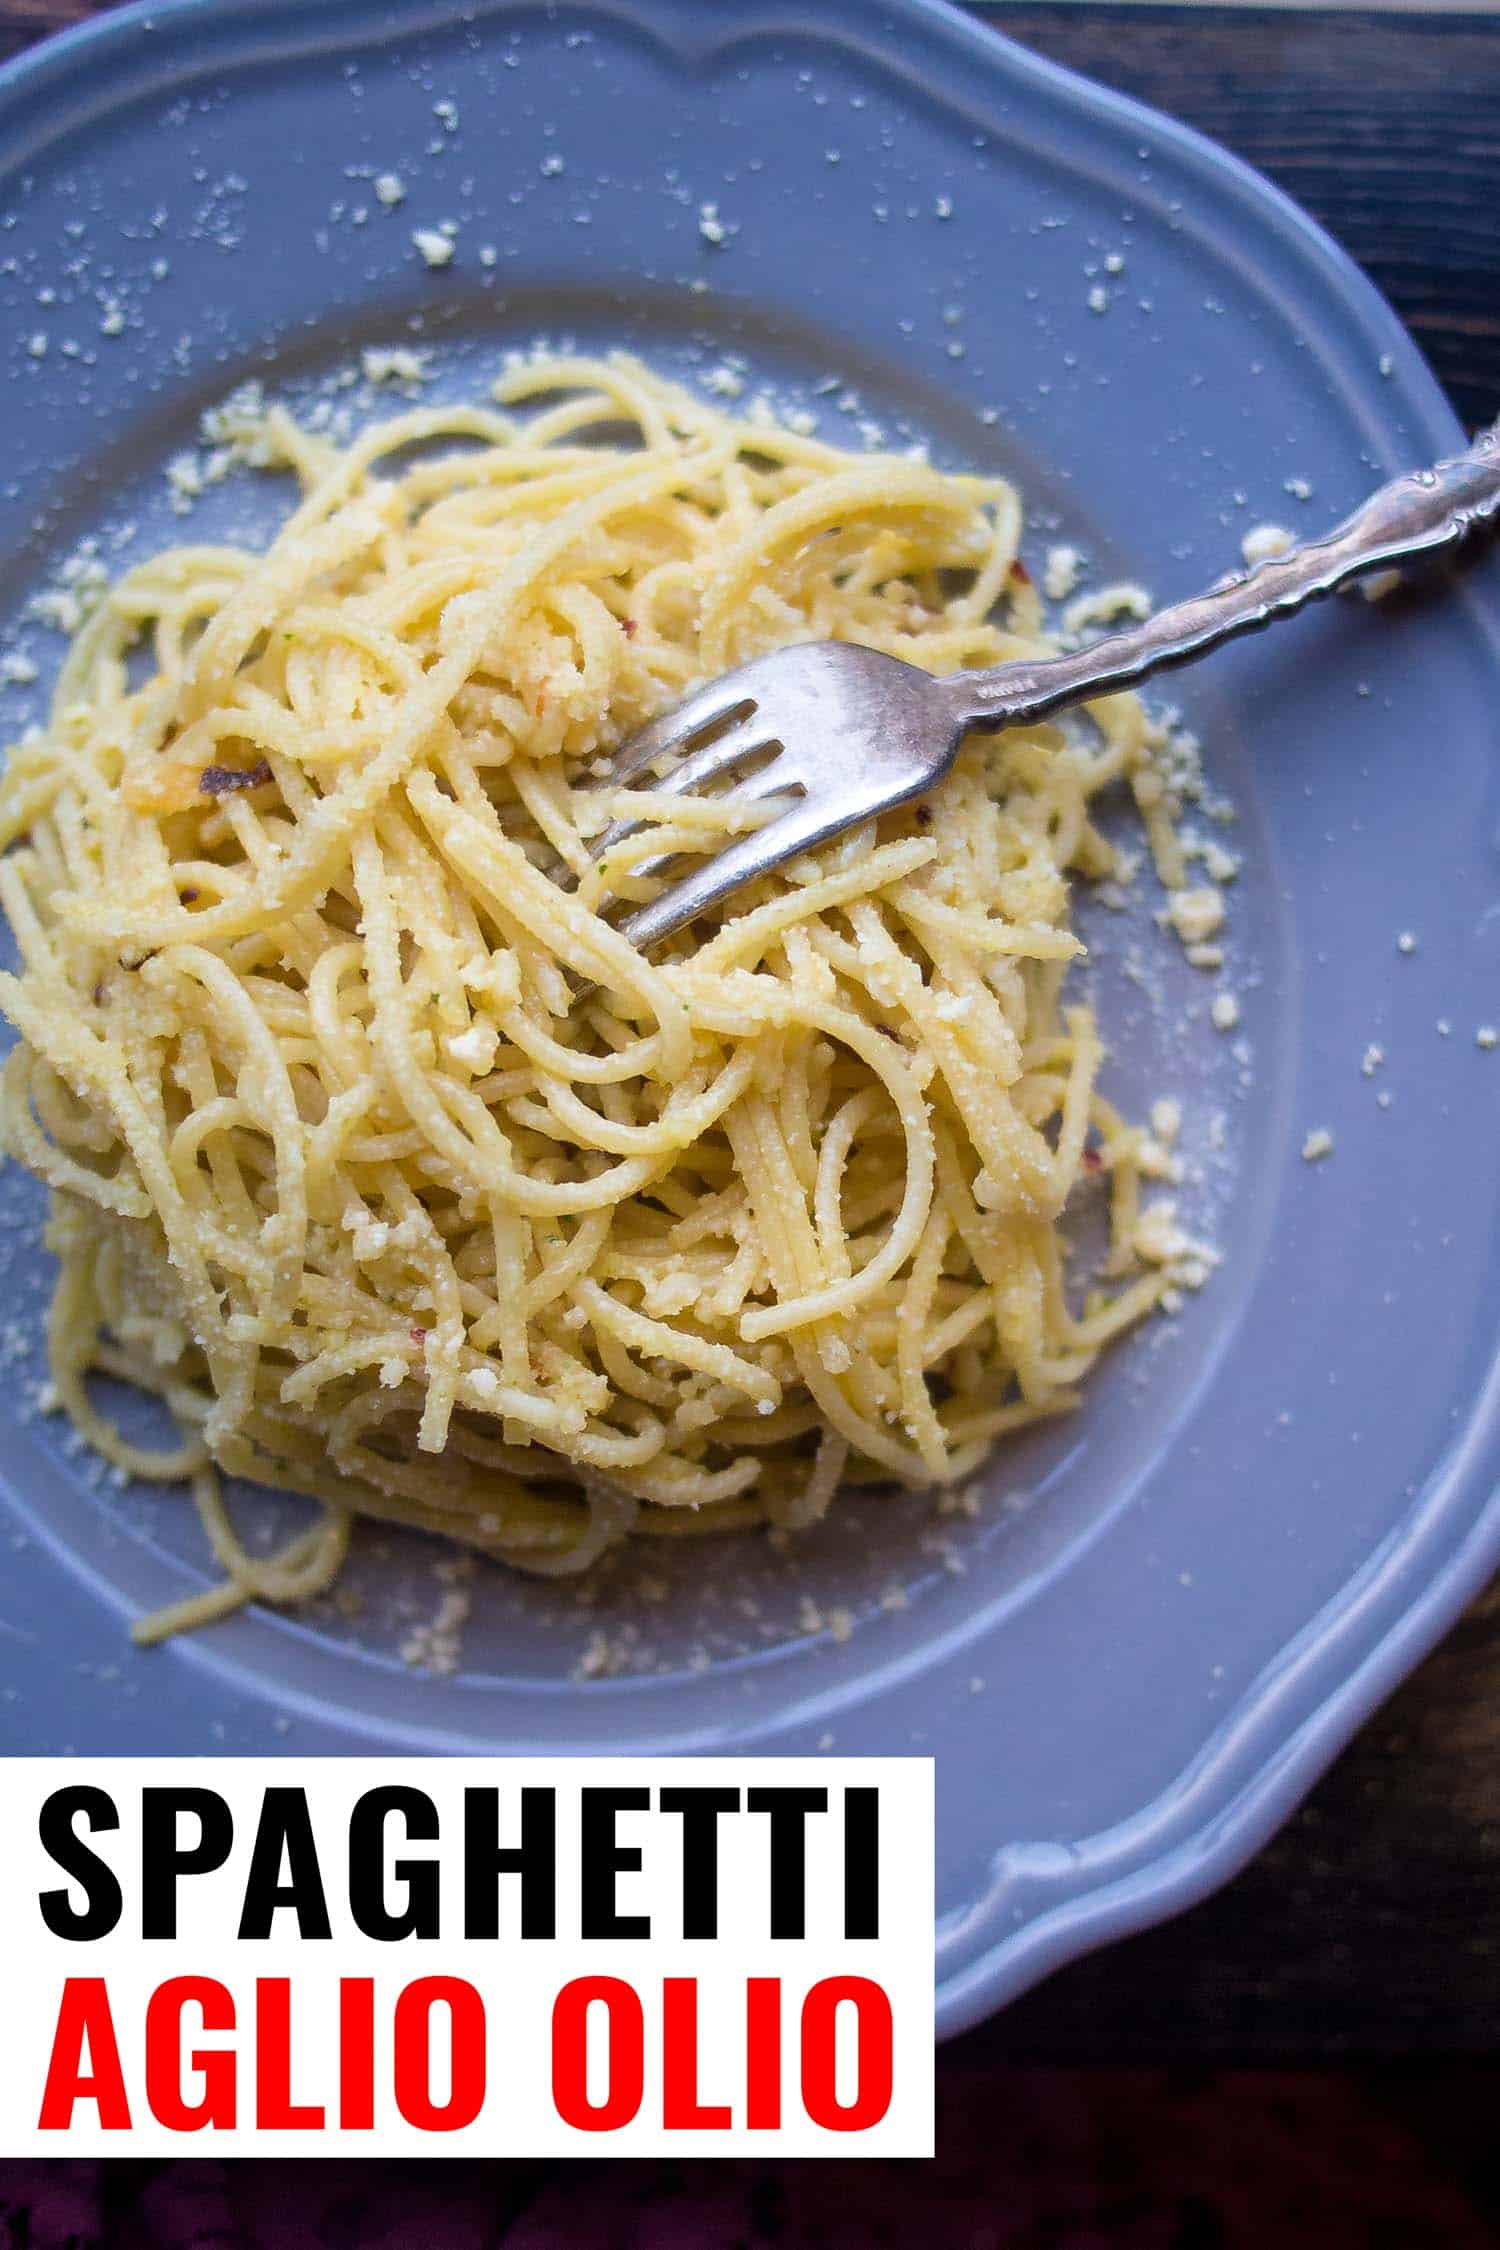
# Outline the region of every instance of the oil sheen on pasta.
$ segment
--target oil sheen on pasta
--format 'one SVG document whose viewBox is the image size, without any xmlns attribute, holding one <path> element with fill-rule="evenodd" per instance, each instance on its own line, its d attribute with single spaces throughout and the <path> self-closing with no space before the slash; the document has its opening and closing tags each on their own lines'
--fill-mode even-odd
<svg viewBox="0 0 1500 2250">
<path fill-rule="evenodd" d="M 855 639 L 941 673 L 1042 646 L 1041 608 L 1017 557 L 1021 507 L 1008 484 L 733 420 L 624 359 L 529 364 L 497 385 L 494 404 L 405 412 L 341 450 L 273 412 L 267 448 L 298 475 L 303 498 L 267 552 L 184 545 L 130 572 L 75 638 L 46 729 L 13 748 L 0 790 L 0 891 L 24 961 L 0 996 L 21 1037 L 3 1079 L 7 1147 L 51 1187 L 52 1381 L 79 1430 L 124 1469 L 189 1481 L 224 1583 L 145 1623 L 143 1637 L 329 1585 L 358 1515 L 409 1523 L 535 1572 L 578 1572 L 624 1537 L 809 1523 L 850 1480 L 927 1485 L 966 1478 L 1006 1433 L 1072 1406 L 1101 1346 L 1152 1307 L 1164 1278 L 1132 1257 L 1143 1140 L 1096 1091 L 1101 1045 L 1088 1010 L 1066 1004 L 1070 878 L 1114 871 L 1090 804 L 1110 784 L 1132 784 L 1167 880 L 1180 878 L 1148 720 L 1132 695 L 1099 701 L 1076 736 L 1045 724 L 970 741 L 936 794 L 792 865 L 648 961 L 610 928 L 612 910 L 652 895 L 649 856 L 712 849 L 736 824 L 726 804 L 610 789 L 602 759 L 625 734 L 696 684 L 766 649 L 815 636 Z M 270 1559 L 241 1545 L 223 1502 L 221 1471 L 323 1502 L 314 1526 Z M 1084 1170 L 1107 1174 L 1113 1244 L 1101 1281 L 1070 1307 L 1059 1222 Z M 159 1393 L 182 1431 L 165 1454 L 128 1445 L 87 1394 L 90 1369 Z M 600 870 L 587 839 L 624 812 L 648 821 Z M 124 659 L 141 643 L 150 675 L 132 688 Z"/>
</svg>

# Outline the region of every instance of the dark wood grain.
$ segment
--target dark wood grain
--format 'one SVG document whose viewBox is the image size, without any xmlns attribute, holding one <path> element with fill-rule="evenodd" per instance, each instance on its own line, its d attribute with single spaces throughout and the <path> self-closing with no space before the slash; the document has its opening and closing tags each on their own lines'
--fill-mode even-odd
<svg viewBox="0 0 1500 2250">
<path fill-rule="evenodd" d="M 1301 1811 L 1235 1884 L 1178 1920 L 1070 1968 L 949 2051 L 950 2070 L 1000 2057 L 1115 2060 L 1495 2054 L 1500 2041 L 1500 1594 L 1490 1594 L 1363 1732 Z M 1412 327 L 1469 423 L 1500 414 L 1500 19 L 1186 6 L 1128 7 L 1014 4 L 974 10 L 1039 51 L 1176 113 L 1254 161 L 1307 206 L 1374 276 Z M 0 55 L 96 11 L 89 0 L 0 0 Z"/>
<path fill-rule="evenodd" d="M 0 7 L 0 37 L 5 53 L 14 52 L 38 38 L 105 11 L 111 0 L 4 0 Z"/>
</svg>

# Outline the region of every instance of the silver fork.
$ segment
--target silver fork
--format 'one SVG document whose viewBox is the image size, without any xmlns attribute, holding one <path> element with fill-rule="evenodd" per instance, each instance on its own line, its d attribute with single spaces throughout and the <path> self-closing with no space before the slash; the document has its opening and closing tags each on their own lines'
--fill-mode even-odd
<svg viewBox="0 0 1500 2250">
<path fill-rule="evenodd" d="M 1500 428 L 1497 423 L 1460 456 L 1387 483 L 1323 539 L 1303 544 L 1077 652 L 940 677 L 858 643 L 818 642 L 792 646 L 751 661 L 683 701 L 635 735 L 615 760 L 608 779 L 617 786 L 664 768 L 652 788 L 674 795 L 696 790 L 757 756 L 767 760 L 731 793 L 741 803 L 794 795 L 788 809 L 704 860 L 620 923 L 621 930 L 640 948 L 653 946 L 738 889 L 840 832 L 928 792 L 947 772 L 967 731 L 1008 728 L 1191 660 L 1229 638 L 1264 626 L 1361 576 L 1455 544 L 1477 527 L 1500 519 Z M 596 860 L 643 827 L 639 820 L 609 827 L 591 846 Z"/>
</svg>

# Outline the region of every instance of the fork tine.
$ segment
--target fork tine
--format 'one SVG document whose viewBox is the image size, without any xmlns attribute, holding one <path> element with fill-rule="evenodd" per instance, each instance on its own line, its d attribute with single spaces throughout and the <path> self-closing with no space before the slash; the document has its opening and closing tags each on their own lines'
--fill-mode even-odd
<svg viewBox="0 0 1500 2250">
<path fill-rule="evenodd" d="M 706 730 L 755 703 L 754 687 L 745 676 L 751 667 L 743 667 L 740 671 L 726 675 L 673 706 L 643 727 L 623 746 L 612 763 L 608 779 L 616 784 L 626 781 Z"/>
<path fill-rule="evenodd" d="M 688 794 L 741 759 L 772 746 L 769 740 L 755 730 L 751 716 L 699 749 L 688 753 L 663 777 L 652 782 L 654 793 L 677 795 Z M 596 861 L 645 824 L 637 817 L 618 819 L 589 844 L 590 855 Z M 736 784 L 736 794 L 745 785 Z"/>
<path fill-rule="evenodd" d="M 690 793 L 735 763 L 773 747 L 776 738 L 757 725 L 752 711 L 703 746 L 684 755 L 654 786 L 665 794 Z"/>
<path fill-rule="evenodd" d="M 754 804 L 778 796 L 795 797 L 805 793 L 802 784 L 784 772 L 784 758 L 780 754 L 757 772 L 742 780 L 737 780 L 724 799 L 716 800 Z M 647 824 L 642 819 L 616 821 L 590 848 L 596 862 L 618 843 L 638 834 Z M 679 847 L 673 846 L 659 855 L 636 863 L 629 871 L 633 880 L 658 874 L 679 854 Z"/>
<path fill-rule="evenodd" d="M 751 880 L 854 823 L 869 809 L 863 800 L 852 801 L 839 791 L 802 799 L 780 817 L 719 851 L 620 924 L 622 933 L 643 950 L 672 934 L 707 908 Z"/>
<path fill-rule="evenodd" d="M 801 797 L 806 794 L 805 784 L 788 769 L 785 753 L 779 753 L 751 775 L 736 780 L 726 795 L 730 802 L 757 803 L 776 796 Z"/>
</svg>

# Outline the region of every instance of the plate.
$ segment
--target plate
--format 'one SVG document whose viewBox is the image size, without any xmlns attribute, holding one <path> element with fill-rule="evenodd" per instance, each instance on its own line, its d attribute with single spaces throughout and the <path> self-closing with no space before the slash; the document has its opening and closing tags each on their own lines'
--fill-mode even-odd
<svg viewBox="0 0 1500 2250">
<path fill-rule="evenodd" d="M 863 1502 L 783 1561 L 753 1540 L 632 1562 L 579 1597 L 486 1576 L 453 1677 L 404 1662 L 444 1594 L 429 1547 L 367 1541 L 345 1604 L 295 1619 L 252 1614 L 153 1654 L 128 1649 L 126 1618 L 201 1581 L 204 1556 L 180 1497 L 111 1487 L 37 1410 L 38 1196 L 13 1174 L 2 1205 L 9 1413 L 3 1458 L 15 1547 L 0 1608 L 4 1744 L 13 1750 L 700 1749 L 931 1753 L 938 1761 L 939 2028 L 954 2031 L 1075 1951 L 1186 1903 L 1236 1867 L 1497 1560 L 1500 1061 L 1475 1035 L 1500 1008 L 1494 725 L 1500 586 L 1491 560 L 1440 603 L 1338 604 L 1216 659 L 1171 692 L 1237 814 L 1230 970 L 1239 1026 L 1212 1028 L 1213 991 L 1143 914 L 1095 917 L 1095 980 L 1121 1099 L 1182 1101 L 1190 1215 L 1223 1252 L 1208 1288 L 1109 1361 L 1074 1422 L 1000 1456 L 971 1515 L 938 1516 L 928 1501 Z M 583 0 L 177 4 L 118 12 L 23 59 L 2 85 L 0 584 L 12 725 L 61 651 L 50 626 L 101 567 L 170 539 L 262 534 L 282 497 L 251 478 L 213 479 L 198 422 L 234 385 L 262 379 L 330 419 L 380 408 L 361 388 L 365 348 L 427 351 L 433 395 L 473 388 L 538 335 L 628 345 L 671 372 L 795 400 L 847 444 L 881 433 L 1016 475 L 1032 508 L 1032 560 L 1060 540 L 1169 599 L 1219 574 L 1255 522 L 1325 523 L 1386 474 L 1456 447 L 1456 424 L 1396 318 L 1310 221 L 1223 152 L 922 0 L 828 0 L 803 23 L 769 0 Z M 412 236 L 449 225 L 452 263 L 429 268 Z M 1335 1137 L 1321 1163 L 1300 1154 L 1316 1129 Z"/>
</svg>

